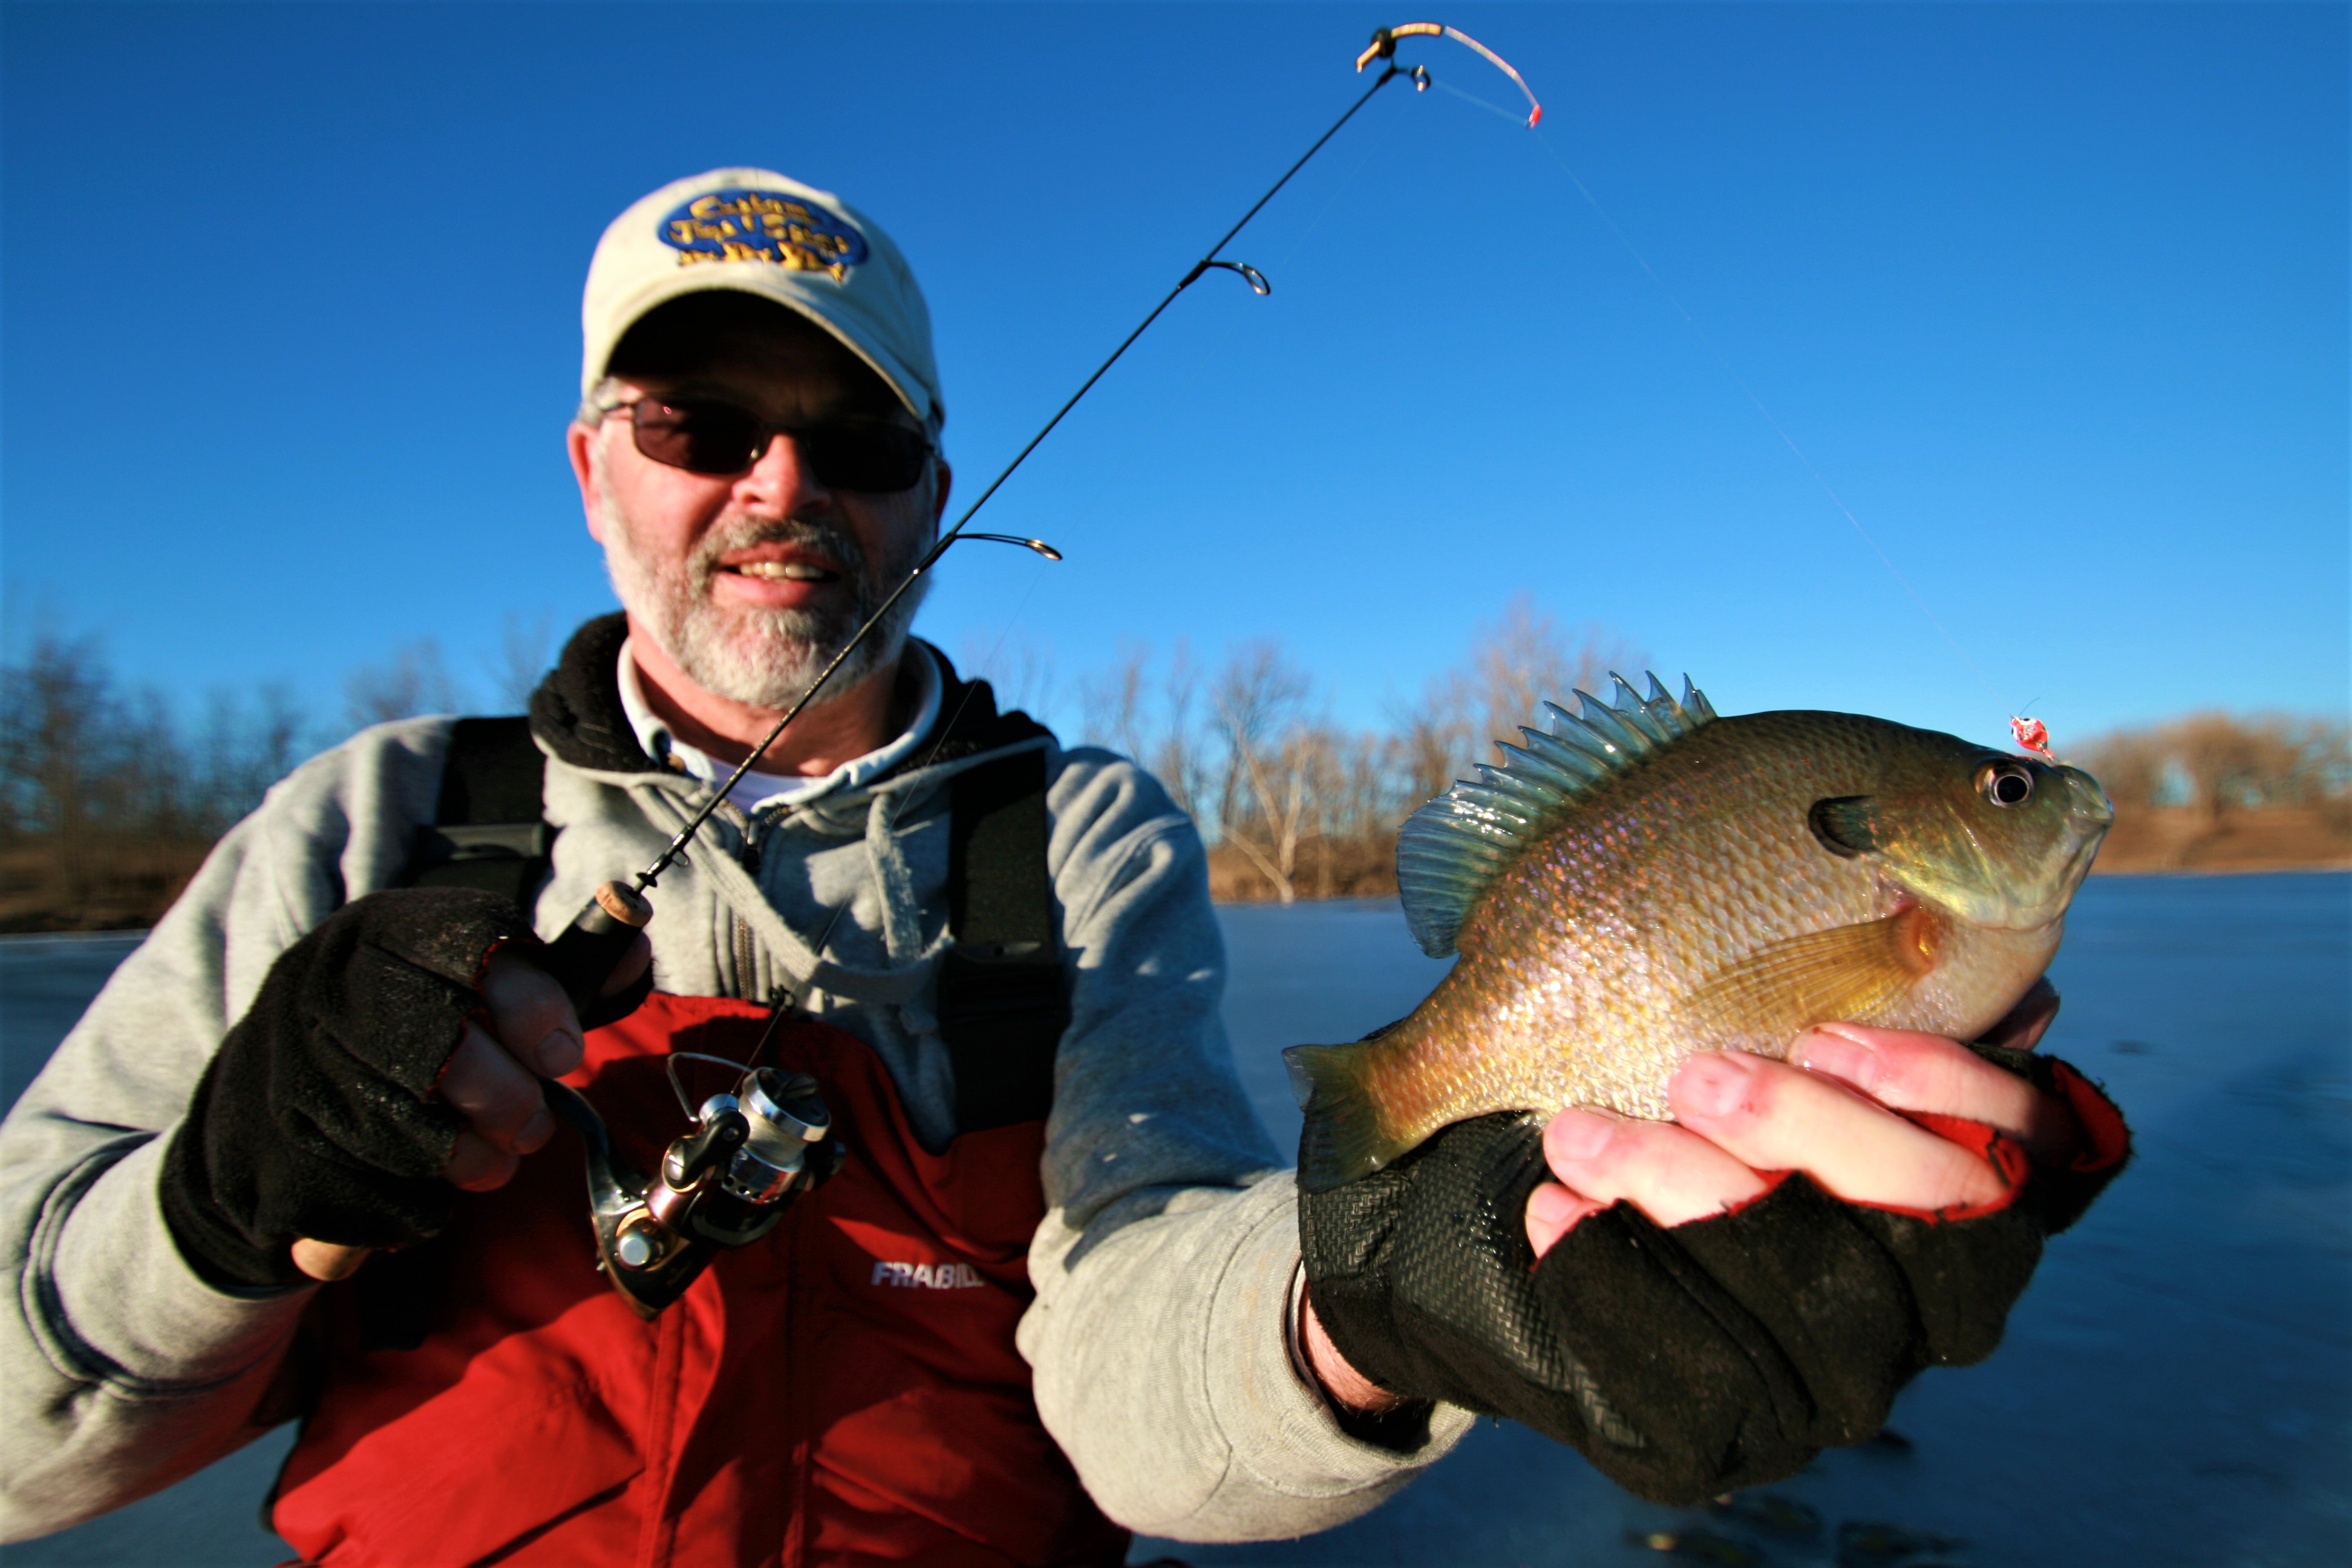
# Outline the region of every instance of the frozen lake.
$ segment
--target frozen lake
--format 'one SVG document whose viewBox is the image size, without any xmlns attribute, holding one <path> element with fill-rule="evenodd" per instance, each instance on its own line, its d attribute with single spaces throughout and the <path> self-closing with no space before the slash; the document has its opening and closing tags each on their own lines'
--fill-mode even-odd
<svg viewBox="0 0 2352 1568">
<path fill-rule="evenodd" d="M 1138 1560 L 1167 1552 L 1196 1563 L 1631 1564 L 1661 1561 L 1627 1536 L 1677 1531 L 1693 1555 L 1722 1563 L 2163 1565 L 2335 1564 L 2352 1560 L 2352 876 L 2097 879 L 2084 889 L 2054 975 L 2067 1004 L 2046 1045 L 2105 1081 L 2137 1130 L 2137 1162 L 2076 1230 L 2054 1242 L 1999 1352 L 1980 1368 L 1929 1373 L 1903 1397 L 1893 1425 L 1906 1443 L 1834 1452 L 1770 1494 L 1806 1506 L 1824 1521 L 1819 1534 L 1774 1531 L 1758 1518 L 1654 1510 L 1622 1496 L 1568 1452 L 1511 1426 L 1482 1426 L 1453 1458 L 1383 1509 L 1350 1527 L 1298 1542 L 1231 1549 L 1139 1542 Z M 1349 1039 L 1410 1009 L 1443 970 L 1415 952 L 1392 904 L 1336 904 L 1224 910 L 1234 977 L 1226 1012 L 1246 1082 L 1279 1140 L 1297 1131 L 1277 1053 L 1286 1044 Z M 285 1447 L 280 1436 L 159 1497 L 50 1540 L 0 1550 L 8 1566 L 153 1563 L 264 1568 L 286 1553 L 253 1523 L 253 1507 Z M 130 944 L 116 938 L 0 941 L 0 1088 L 11 1101 Z"/>
</svg>

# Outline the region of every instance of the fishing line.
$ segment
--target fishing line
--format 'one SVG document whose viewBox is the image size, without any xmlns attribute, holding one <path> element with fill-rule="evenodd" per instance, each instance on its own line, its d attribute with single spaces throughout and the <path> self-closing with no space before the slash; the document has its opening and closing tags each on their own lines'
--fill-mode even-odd
<svg viewBox="0 0 2352 1568">
<path fill-rule="evenodd" d="M 1538 132 L 1538 140 L 1549 158 L 1706 348 L 1759 416 L 1778 437 L 1962 663 L 1998 709 L 2002 706 L 1985 674 L 1792 436 L 1740 374 L 1730 360 L 1564 159 L 1549 138 Z"/>
<path fill-rule="evenodd" d="M 1496 115 L 1515 125 L 1524 126 L 1524 117 L 1491 101 L 1454 87 L 1444 79 L 1433 78 L 1431 83 L 1440 90 Z"/>
<path fill-rule="evenodd" d="M 1987 677 L 1820 469 L 1732 363 L 1729 359 L 1563 158 L 1549 138 L 1538 129 L 1538 139 L 1547 155 L 1706 349 L 1759 416 L 1787 447 L 1962 663 L 1997 707 L 2002 707 Z M 1452 96 L 1515 124 L 1527 123 L 1521 116 L 1502 106 L 1439 79 L 1432 84 Z"/>
</svg>

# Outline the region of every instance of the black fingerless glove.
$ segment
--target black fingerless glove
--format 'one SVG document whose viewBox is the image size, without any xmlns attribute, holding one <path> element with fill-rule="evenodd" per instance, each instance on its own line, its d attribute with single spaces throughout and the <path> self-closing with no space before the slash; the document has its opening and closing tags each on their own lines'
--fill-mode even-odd
<svg viewBox="0 0 2352 1568">
<path fill-rule="evenodd" d="M 205 1071 L 164 1157 L 160 1196 L 167 1226 L 190 1265 L 218 1286 L 271 1287 L 300 1281 L 288 1252 L 295 1237 L 373 1247 L 408 1245 L 446 1226 L 456 1192 L 438 1173 L 452 1151 L 461 1118 L 432 1093 L 470 1015 L 484 1005 L 477 987 L 490 954 L 508 942 L 537 945 L 528 921 L 513 904 L 488 893 L 460 889 L 413 889 L 370 894 L 336 911 L 277 959 L 249 1010 L 231 1029 Z"/>
<path fill-rule="evenodd" d="M 1538 1262 L 1523 1228 L 1528 1194 L 1548 1176 L 1538 1121 L 1506 1112 L 1454 1125 L 1384 1170 L 1299 1202 L 1309 1301 L 1338 1351 L 1362 1374 L 1389 1391 L 1514 1418 L 1574 1447 L 1627 1489 L 1655 1502 L 1680 1506 L 1795 1473 L 1822 1447 L 1864 1441 L 1881 1429 L 1897 1391 L 1926 1365 L 1973 1363 L 1991 1352 L 2049 1236 L 2073 1223 L 2127 1158 L 2128 1134 L 2115 1107 L 2066 1065 L 2021 1052 L 1985 1052 L 2071 1102 L 2085 1131 L 2086 1151 L 2064 1167 L 2030 1165 L 2019 1146 L 1978 1124 L 1929 1116 L 1916 1121 L 1984 1154 L 2006 1178 L 2008 1192 L 1981 1207 L 1927 1214 L 1839 1203 L 1801 1173 L 1781 1174 L 1766 1194 L 1727 1214 L 1663 1230 L 1626 1203 L 1584 1218 Z"/>
</svg>

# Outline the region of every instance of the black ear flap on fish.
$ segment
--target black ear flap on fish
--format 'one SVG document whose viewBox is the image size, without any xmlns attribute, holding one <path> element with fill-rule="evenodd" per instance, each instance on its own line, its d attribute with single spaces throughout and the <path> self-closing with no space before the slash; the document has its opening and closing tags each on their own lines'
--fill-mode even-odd
<svg viewBox="0 0 2352 1568">
<path fill-rule="evenodd" d="M 1808 824 L 1815 837 L 1832 854 L 1848 859 L 1868 852 L 1877 846 L 1875 832 L 1876 809 L 1874 797 L 1864 795 L 1825 798 L 1815 802 L 1808 814 Z"/>
</svg>

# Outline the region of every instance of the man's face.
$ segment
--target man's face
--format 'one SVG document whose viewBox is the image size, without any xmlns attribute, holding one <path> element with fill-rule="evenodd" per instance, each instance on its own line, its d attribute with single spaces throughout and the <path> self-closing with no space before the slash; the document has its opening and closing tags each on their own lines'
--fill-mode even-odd
<svg viewBox="0 0 2352 1568">
<path fill-rule="evenodd" d="M 637 630 L 653 638 L 688 678 L 711 694 L 765 710 L 786 708 L 905 576 L 933 539 L 945 496 L 944 464 L 911 489 L 884 495 L 829 488 L 810 471 L 793 437 L 779 435 L 749 469 L 732 476 L 704 475 L 657 462 L 637 450 L 625 410 L 572 433 L 572 449 L 592 532 L 604 545 L 614 586 Z M 809 427 L 854 413 L 919 427 L 875 374 L 825 333 L 799 321 L 782 318 L 727 336 L 677 374 L 623 377 L 604 400 L 714 400 L 737 405 L 772 426 Z M 843 690 L 897 658 L 921 593 L 919 584 L 834 679 Z"/>
</svg>

